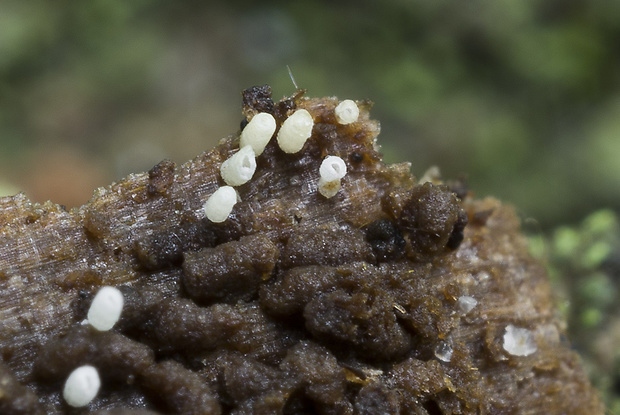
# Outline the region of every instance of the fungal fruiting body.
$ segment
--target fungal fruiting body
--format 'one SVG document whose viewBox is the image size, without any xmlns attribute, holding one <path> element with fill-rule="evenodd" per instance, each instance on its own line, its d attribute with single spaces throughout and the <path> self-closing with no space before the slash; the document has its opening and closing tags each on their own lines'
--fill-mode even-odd
<svg viewBox="0 0 620 415">
<path fill-rule="evenodd" d="M 220 171 L 222 179 L 230 186 L 239 186 L 248 182 L 252 177 L 256 169 L 256 156 L 252 146 L 250 145 L 246 145 L 228 159 L 222 163 Z"/>
<path fill-rule="evenodd" d="M 347 174 L 347 168 L 343 159 L 337 156 L 327 156 L 322 162 L 319 171 L 320 178 L 318 184 L 318 192 L 328 199 L 336 195 L 341 186 L 341 179 Z"/>
<path fill-rule="evenodd" d="M 276 129 L 276 122 L 273 116 L 268 113 L 262 112 L 253 116 L 241 133 L 240 140 L 240 148 L 250 145 L 254 151 L 255 155 L 258 156 L 262 154 L 266 146 L 272 137 Z"/>
<path fill-rule="evenodd" d="M 327 156 L 322 162 L 319 170 L 320 178 L 324 180 L 325 182 L 329 182 L 342 179 L 346 175 L 347 169 L 346 165 L 342 158 L 335 156 Z"/>
<path fill-rule="evenodd" d="M 508 325 L 505 330 L 505 333 L 503 337 L 503 348 L 510 354 L 514 356 L 528 356 L 536 352 L 537 348 L 532 332 L 530 330 L 523 328 L 519 328 L 512 325 Z"/>
<path fill-rule="evenodd" d="M 341 102 L 336 106 L 335 111 L 335 116 L 338 123 L 345 125 L 350 124 L 357 121 L 359 117 L 359 109 L 357 105 L 354 101 L 348 99 Z"/>
<path fill-rule="evenodd" d="M 97 293 L 94 298 L 89 309 L 87 316 L 88 323 L 96 329 L 100 331 L 106 331 L 111 329 L 119 319 L 122 311 L 124 300 L 122 293 L 115 287 L 106 286 L 101 288 Z"/>
<path fill-rule="evenodd" d="M 63 391 L 63 397 L 67 404 L 73 407 L 82 407 L 88 405 L 98 394 L 101 384 L 100 378 L 97 369 L 89 365 L 85 365 L 75 369 L 68 377 L 65 383 Z"/>
<path fill-rule="evenodd" d="M 286 153 L 296 153 L 301 150 L 309 137 L 311 136 L 314 123 L 312 116 L 307 110 L 303 109 L 297 110 L 283 122 L 277 135 L 277 141 L 280 148 Z"/>
<path fill-rule="evenodd" d="M 203 210 L 206 216 L 211 222 L 218 223 L 224 222 L 229 216 L 238 200 L 238 195 L 235 189 L 230 186 L 222 186 L 215 191 L 206 201 L 203 206 Z"/>
</svg>

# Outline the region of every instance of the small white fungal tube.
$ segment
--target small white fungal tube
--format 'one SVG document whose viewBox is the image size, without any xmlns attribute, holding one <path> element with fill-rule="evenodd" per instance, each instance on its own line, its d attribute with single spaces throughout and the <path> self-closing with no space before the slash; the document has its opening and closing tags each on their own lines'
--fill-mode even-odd
<svg viewBox="0 0 620 415">
<path fill-rule="evenodd" d="M 255 115 L 253 117 L 245 127 L 241 133 L 240 140 L 240 147 L 242 148 L 248 145 L 252 146 L 253 149 L 256 156 L 259 156 L 264 150 L 274 133 L 276 128 L 276 123 L 275 119 L 271 114 L 262 112 Z"/>
<path fill-rule="evenodd" d="M 82 407 L 88 405 L 98 394 L 101 384 L 100 378 L 97 369 L 89 365 L 85 365 L 75 369 L 68 377 L 65 383 L 63 391 L 63 397 L 67 404 L 73 407 Z"/>
<path fill-rule="evenodd" d="M 346 164 L 343 159 L 337 156 L 327 156 L 322 162 L 319 170 L 320 178 L 327 182 L 329 182 L 342 179 L 346 174 L 347 170 Z"/>
<path fill-rule="evenodd" d="M 531 331 L 524 328 L 518 328 L 512 325 L 508 325 L 505 330 L 505 333 L 503 337 L 503 348 L 510 354 L 516 356 L 528 356 L 536 352 L 537 348 Z"/>
<path fill-rule="evenodd" d="M 327 198 L 330 198 L 336 195 L 341 186 L 340 180 L 347 174 L 347 168 L 345 162 L 339 156 L 327 156 L 323 161 L 319 169 L 319 174 L 320 176 L 318 186 L 318 190 L 320 194 Z"/>
<path fill-rule="evenodd" d="M 277 141 L 280 148 L 286 153 L 296 153 L 300 151 L 309 137 L 311 136 L 314 123 L 312 117 L 308 111 L 304 109 L 300 109 L 295 112 L 283 122 L 277 135 Z"/>
<path fill-rule="evenodd" d="M 213 193 L 207 200 L 203 206 L 204 213 L 209 220 L 215 223 L 219 223 L 223 222 L 227 219 L 238 200 L 238 195 L 235 189 L 230 186 L 222 186 Z"/>
<path fill-rule="evenodd" d="M 344 125 L 350 124 L 357 121 L 359 116 L 359 109 L 357 105 L 354 101 L 347 99 L 338 104 L 335 109 L 335 114 L 337 122 Z"/>
<path fill-rule="evenodd" d="M 243 147 L 236 153 L 222 163 L 220 170 L 222 179 L 230 186 L 239 186 L 244 184 L 250 180 L 255 172 L 256 168 L 256 156 L 252 146 L 250 144 Z"/>
<path fill-rule="evenodd" d="M 106 331 L 111 329 L 119 319 L 121 314 L 124 303 L 123 295 L 116 287 L 106 286 L 100 289 L 95 296 L 88 311 L 87 318 L 89 324 L 99 331 Z"/>
</svg>

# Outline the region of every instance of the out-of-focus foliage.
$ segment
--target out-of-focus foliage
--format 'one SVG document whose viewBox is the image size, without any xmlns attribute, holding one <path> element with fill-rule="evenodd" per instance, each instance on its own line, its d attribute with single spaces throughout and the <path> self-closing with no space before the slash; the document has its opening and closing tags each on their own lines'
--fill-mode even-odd
<svg viewBox="0 0 620 415">
<path fill-rule="evenodd" d="M 383 122 L 382 142 L 388 161 L 412 160 L 414 172 L 420 175 L 429 165 L 438 164 L 447 178 L 465 174 L 479 195 L 492 194 L 515 204 L 523 213 L 549 225 L 576 220 L 600 205 L 620 207 L 620 48 L 620 3 L 606 0 L 443 1 L 407 0 L 339 2 L 185 2 L 104 0 L 58 2 L 5 0 L 0 5 L 0 142 L 3 180 L 41 201 L 47 198 L 71 205 L 85 203 L 93 187 L 149 167 L 166 156 L 181 163 L 238 128 L 241 89 L 254 84 L 271 83 L 277 97 L 294 92 L 285 67 L 290 65 L 298 83 L 312 95 L 334 95 L 354 99 L 371 98 L 377 103 L 373 115 Z"/>
<path fill-rule="evenodd" d="M 570 298 L 569 326 L 576 346 L 581 350 L 591 368 L 593 381 L 604 393 L 608 401 L 608 406 L 615 414 L 620 408 L 620 400 L 617 396 L 620 385 L 620 351 L 617 346 L 620 341 L 620 308 L 618 304 L 620 296 L 620 223 L 617 216 L 607 210 L 592 213 L 576 228 L 561 227 L 556 230 L 552 240 L 552 256 L 558 274 L 562 275 L 563 283 L 568 287 Z"/>
<path fill-rule="evenodd" d="M 620 308 L 618 304 L 620 297 L 620 218 L 610 210 L 599 210 L 589 215 L 577 226 L 561 226 L 556 228 L 551 236 L 547 238 L 540 236 L 531 238 L 531 248 L 533 253 L 548 260 L 549 269 L 558 300 L 563 301 L 559 308 L 567 315 L 569 326 L 569 335 L 574 347 L 581 353 L 594 384 L 601 391 L 611 413 L 615 414 L 620 412 L 620 327 Z"/>
</svg>

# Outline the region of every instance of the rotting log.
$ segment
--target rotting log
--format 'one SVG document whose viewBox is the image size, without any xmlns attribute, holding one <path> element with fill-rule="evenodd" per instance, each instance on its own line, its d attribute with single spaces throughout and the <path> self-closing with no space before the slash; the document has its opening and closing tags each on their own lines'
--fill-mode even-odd
<svg viewBox="0 0 620 415">
<path fill-rule="evenodd" d="M 50 202 L 41 205 L 30 202 L 23 194 L 0 199 L 0 414 L 74 413 L 62 398 L 63 382 L 74 368 L 87 363 L 97 368 L 103 382 L 98 396 L 78 413 L 147 413 L 212 414 L 222 413 L 425 414 L 604 414 L 603 407 L 564 335 L 565 323 L 554 308 L 545 269 L 530 256 L 513 209 L 492 198 L 476 200 L 461 186 L 448 186 L 436 177 L 422 183 L 410 174 L 408 164 L 384 165 L 376 143 L 380 125 L 369 117 L 370 102 L 356 102 L 361 114 L 355 122 L 340 125 L 334 113 L 337 98 L 307 98 L 301 93 L 274 103 L 267 86 L 244 91 L 243 112 L 246 122 L 259 112 L 272 113 L 279 127 L 295 110 L 306 109 L 313 118 L 312 134 L 299 153 L 283 153 L 274 137 L 256 160 L 257 168 L 250 182 L 236 187 L 240 200 L 222 224 L 206 220 L 202 205 L 223 183 L 219 166 L 239 149 L 239 133 L 221 141 L 219 146 L 180 166 L 166 160 L 152 169 L 95 191 L 90 203 L 68 211 Z M 121 318 L 111 331 L 99 332 L 84 322 L 91 300 L 101 286 L 116 286 L 123 292 L 125 304 Z M 344 159 L 348 171 L 334 197 L 327 198 L 318 192 L 320 163 L 328 155 Z"/>
</svg>

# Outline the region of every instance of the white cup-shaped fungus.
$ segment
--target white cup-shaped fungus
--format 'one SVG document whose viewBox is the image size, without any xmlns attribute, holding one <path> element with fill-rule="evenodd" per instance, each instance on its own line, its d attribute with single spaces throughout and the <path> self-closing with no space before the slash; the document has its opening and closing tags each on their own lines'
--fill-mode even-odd
<svg viewBox="0 0 620 415">
<path fill-rule="evenodd" d="M 246 145 L 228 159 L 222 163 L 220 170 L 222 178 L 229 186 L 239 186 L 244 184 L 250 180 L 255 172 L 256 168 L 256 156 L 252 146 L 250 145 Z"/>
<path fill-rule="evenodd" d="M 336 119 L 338 123 L 343 125 L 350 124 L 357 121 L 359 116 L 359 109 L 357 105 L 354 101 L 348 99 L 341 102 L 337 105 L 335 109 L 335 113 Z"/>
<path fill-rule="evenodd" d="M 327 156 L 323 161 L 319 169 L 319 174 L 320 176 L 318 186 L 318 190 L 320 194 L 327 198 L 331 198 L 337 194 L 341 187 L 340 180 L 347 174 L 347 168 L 343 159 L 337 156 Z"/>
<path fill-rule="evenodd" d="M 100 378 L 97 369 L 90 365 L 86 365 L 77 368 L 69 375 L 65 383 L 63 391 L 63 397 L 67 404 L 73 407 L 82 407 L 88 405 L 98 394 L 101 384 Z"/>
<path fill-rule="evenodd" d="M 311 136 L 314 123 L 312 117 L 308 111 L 304 109 L 299 109 L 284 121 L 277 135 L 277 141 L 280 148 L 286 153 L 296 153 L 300 151 L 309 137 Z"/>
<path fill-rule="evenodd" d="M 223 222 L 227 219 L 238 200 L 238 195 L 235 189 L 230 186 L 222 186 L 213 193 L 207 200 L 203 206 L 204 213 L 209 220 L 215 223 L 219 223 Z"/>
<path fill-rule="evenodd" d="M 268 113 L 261 112 L 253 116 L 253 117 L 245 127 L 241 133 L 240 140 L 240 147 L 242 148 L 248 145 L 252 146 L 253 149 L 256 156 L 259 156 L 264 150 L 276 130 L 276 122 L 273 116 Z"/>
<path fill-rule="evenodd" d="M 95 296 L 88 311 L 87 318 L 88 322 L 96 329 L 100 331 L 106 331 L 111 329 L 119 319 L 121 314 L 124 302 L 123 294 L 115 287 L 107 286 L 100 289 Z"/>
<path fill-rule="evenodd" d="M 319 170 L 320 178 L 327 182 L 338 180 L 342 179 L 347 173 L 347 168 L 345 163 L 343 159 L 337 156 L 327 156 L 322 162 Z"/>
</svg>

